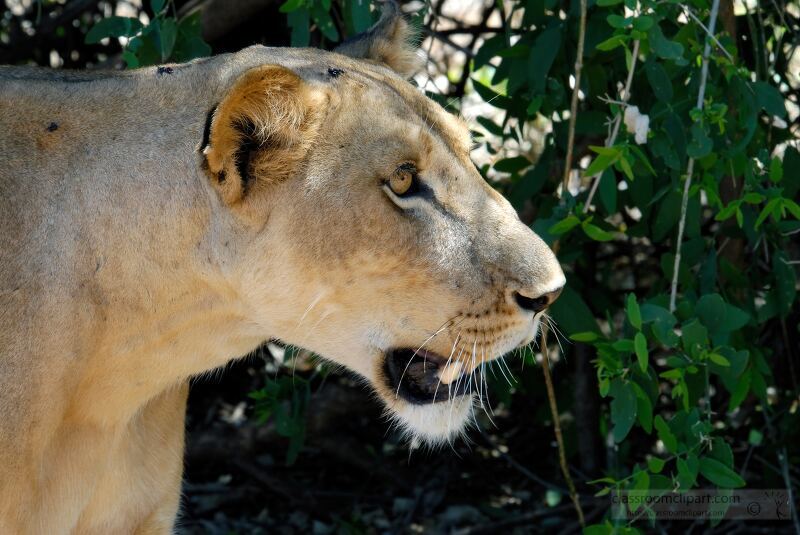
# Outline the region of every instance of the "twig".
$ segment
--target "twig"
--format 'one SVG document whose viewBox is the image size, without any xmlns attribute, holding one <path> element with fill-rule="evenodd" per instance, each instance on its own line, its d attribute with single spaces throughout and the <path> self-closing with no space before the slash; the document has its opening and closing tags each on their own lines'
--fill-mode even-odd
<svg viewBox="0 0 800 535">
<path fill-rule="evenodd" d="M 541 325 L 542 334 L 541 337 L 541 344 L 543 359 L 542 366 L 550 409 L 553 419 L 554 431 L 558 448 L 560 466 L 569 490 L 570 497 L 574 505 L 580 523 L 583 528 L 585 524 L 584 516 L 576 490 L 568 468 L 563 438 L 561 431 L 559 414 L 549 364 L 549 353 L 547 343 L 547 336 L 548 330 L 544 321 Z"/>
<path fill-rule="evenodd" d="M 447 35 L 433 29 L 423 28 L 423 33 L 442 42 L 444 44 L 466 55 L 468 59 L 474 58 L 474 52 L 468 48 L 463 46 L 459 45 L 451 40 Z"/>
<path fill-rule="evenodd" d="M 681 256 L 681 247 L 685 226 L 688 202 L 689 191 L 691 186 L 695 158 L 690 158 L 688 164 L 681 205 L 681 216 L 679 220 L 679 225 L 676 243 L 676 252 L 673 270 L 670 295 L 670 312 L 675 311 L 678 278 Z M 705 92 L 708 74 L 709 57 L 711 50 L 711 39 L 707 37 L 704 48 L 701 70 L 700 84 L 696 106 L 699 110 L 703 109 Z M 713 0 L 708 28 L 708 35 L 714 35 L 719 8 L 719 0 Z"/>
<path fill-rule="evenodd" d="M 734 59 L 728 51 L 724 47 L 709 29 L 702 22 L 692 11 L 689 7 L 684 4 L 678 4 L 688 15 L 691 18 L 703 29 L 707 37 L 713 41 L 714 43 L 727 58 L 734 64 Z"/>
<path fill-rule="evenodd" d="M 623 90 L 622 98 L 622 102 L 627 104 L 631 94 L 631 88 L 639 51 L 640 41 L 636 40 L 633 48 L 631 64 L 625 86 Z M 593 178 L 593 183 L 583 209 L 583 213 L 587 213 L 592 203 L 593 198 L 598 188 L 602 173 L 597 173 Z M 605 147 L 611 147 L 616 141 L 623 116 L 620 112 L 616 117 L 611 134 L 607 139 L 605 143 Z"/>
<path fill-rule="evenodd" d="M 571 101 L 567 149 L 562 184 L 562 202 L 566 197 L 566 192 L 568 191 L 569 177 L 571 172 L 573 156 L 575 130 L 580 89 L 580 85 L 583 62 L 584 47 L 586 28 L 587 4 L 587 0 L 580 0 L 580 13 L 579 30 L 575 64 L 574 69 L 574 86 Z"/>
</svg>

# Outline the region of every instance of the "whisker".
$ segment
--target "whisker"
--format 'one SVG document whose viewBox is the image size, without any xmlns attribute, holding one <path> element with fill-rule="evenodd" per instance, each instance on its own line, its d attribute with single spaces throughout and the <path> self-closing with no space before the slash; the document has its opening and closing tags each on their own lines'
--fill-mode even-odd
<svg viewBox="0 0 800 535">
<path fill-rule="evenodd" d="M 497 426 L 492 418 L 493 412 L 490 402 L 488 388 L 488 384 L 486 380 L 486 369 L 487 363 L 485 355 L 485 348 L 481 354 L 480 372 L 482 380 L 486 400 L 484 405 L 483 398 L 483 392 L 480 397 L 484 412 L 492 425 L 496 428 Z"/>
<path fill-rule="evenodd" d="M 415 351 L 409 359 L 399 379 L 395 395 L 396 399 L 399 397 L 399 392 L 404 376 L 413 360 L 424 347 L 428 343 L 439 334 L 449 327 L 448 324 L 452 322 L 457 316 L 455 316 L 445 321 L 439 329 L 426 339 Z M 423 369 L 425 369 L 427 355 L 423 364 Z"/>
<path fill-rule="evenodd" d="M 512 383 L 506 374 L 503 368 L 502 364 L 503 360 L 502 358 L 498 358 L 491 362 L 498 362 L 498 367 L 502 375 L 503 375 L 507 382 L 510 387 L 513 386 Z"/>
<path fill-rule="evenodd" d="M 451 361 L 459 340 L 462 331 L 459 331 L 456 337 L 452 348 L 449 356 L 443 369 L 447 369 Z M 433 396 L 432 405 L 435 401 L 436 397 L 438 393 L 438 390 L 441 384 L 441 376 L 440 374 L 435 391 Z M 449 382 L 448 384 L 448 390 L 449 388 Z"/>
<path fill-rule="evenodd" d="M 561 351 L 562 355 L 566 354 L 561 343 L 562 338 L 568 343 L 570 343 L 568 339 L 558 327 L 554 319 L 550 316 L 546 314 L 543 314 L 543 318 L 546 320 L 547 324 L 555 334 L 557 342 Z"/>
</svg>

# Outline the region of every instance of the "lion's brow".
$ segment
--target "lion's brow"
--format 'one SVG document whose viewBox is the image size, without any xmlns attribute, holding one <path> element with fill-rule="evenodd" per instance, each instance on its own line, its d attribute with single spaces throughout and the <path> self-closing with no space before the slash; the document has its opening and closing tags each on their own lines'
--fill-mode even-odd
<svg viewBox="0 0 800 535">
<path fill-rule="evenodd" d="M 362 74 L 381 88 L 390 92 L 399 99 L 395 101 L 412 113 L 426 128 L 428 132 L 438 137 L 452 154 L 458 159 L 469 158 L 470 140 L 469 130 L 461 119 L 456 116 L 450 116 L 450 120 L 442 121 L 437 118 L 443 113 L 448 113 L 431 100 L 419 93 L 417 89 L 404 80 L 398 80 L 393 77 L 377 75 L 371 72 L 361 71 Z"/>
</svg>

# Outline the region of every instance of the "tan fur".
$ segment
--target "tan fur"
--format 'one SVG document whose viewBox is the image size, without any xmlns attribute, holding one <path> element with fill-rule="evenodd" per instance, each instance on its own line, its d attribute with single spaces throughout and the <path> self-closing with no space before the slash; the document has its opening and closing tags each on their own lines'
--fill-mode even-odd
<svg viewBox="0 0 800 535">
<path fill-rule="evenodd" d="M 387 387 L 382 372 L 383 355 L 388 348 L 421 346 L 456 359 L 467 371 L 532 339 L 538 321 L 514 305 L 513 291 L 534 297 L 561 287 L 565 280 L 553 254 L 481 178 L 468 158 L 466 128 L 384 65 L 334 53 L 257 47 L 172 68 L 174 74 L 159 74 L 154 67 L 123 73 L 68 73 L 0 66 L 0 387 L 0 534 L 169 533 L 178 507 L 187 379 L 246 354 L 271 337 L 307 348 L 361 375 L 387 406 L 390 415 L 414 435 L 436 443 L 463 429 L 471 401 L 467 396 L 429 406 L 409 405 Z M 413 162 L 434 199 L 393 200 L 383 184 L 403 162 Z M 254 138 L 246 188 L 233 160 L 242 134 L 230 128 L 244 117 L 255 125 Z M 206 146 L 203 138 L 208 115 L 216 106 Z"/>
</svg>

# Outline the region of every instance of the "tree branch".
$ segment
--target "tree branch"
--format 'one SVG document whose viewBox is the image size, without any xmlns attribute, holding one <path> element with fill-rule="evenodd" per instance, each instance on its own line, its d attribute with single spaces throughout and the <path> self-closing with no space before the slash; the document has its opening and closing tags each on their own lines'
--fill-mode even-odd
<svg viewBox="0 0 800 535">
<path fill-rule="evenodd" d="M 689 191 L 691 186 L 693 170 L 695 162 L 694 158 L 689 158 L 681 205 L 681 213 L 676 244 L 676 250 L 670 294 L 670 312 L 675 311 L 679 270 L 681 258 L 681 248 L 686 219 Z M 708 74 L 708 69 L 712 40 L 709 36 L 714 35 L 719 8 L 719 0 L 713 0 L 707 36 L 705 43 L 702 62 L 700 84 L 696 106 L 697 109 L 703 110 L 705 92 Z"/>
<path fill-rule="evenodd" d="M 575 130 L 581 78 L 586 28 L 587 4 L 587 0 L 580 0 L 580 13 L 579 30 L 575 64 L 574 69 L 574 86 L 571 101 L 567 148 L 562 183 L 562 201 L 566 198 L 565 194 L 568 189 L 569 178 L 572 166 Z"/>
<path fill-rule="evenodd" d="M 626 82 L 621 99 L 622 104 L 627 104 L 630 97 L 633 77 L 637 63 L 640 41 L 635 40 L 632 55 L 631 64 Z M 591 206 L 593 198 L 598 188 L 602 173 L 597 173 L 593 178 L 593 183 L 583 209 L 583 213 L 587 213 Z M 616 117 L 611 134 L 607 139 L 605 145 L 607 147 L 613 146 L 618 135 L 624 112 L 619 112 Z"/>
<path fill-rule="evenodd" d="M 566 459 L 565 449 L 560 424 L 560 418 L 550 370 L 549 357 L 549 353 L 547 343 L 547 327 L 545 322 L 541 322 L 541 346 L 543 359 L 542 366 L 550 409 L 553 419 L 554 431 L 559 453 L 559 460 L 560 466 L 569 490 L 569 494 L 577 514 L 581 527 L 585 526 L 584 514 L 580 502 L 575 486 L 570 474 Z"/>
</svg>

